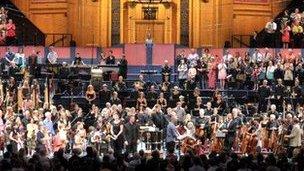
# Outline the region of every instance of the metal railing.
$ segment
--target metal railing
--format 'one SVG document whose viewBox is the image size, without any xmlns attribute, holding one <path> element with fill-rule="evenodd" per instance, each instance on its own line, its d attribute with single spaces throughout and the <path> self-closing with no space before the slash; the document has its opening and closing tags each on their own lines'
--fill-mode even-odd
<svg viewBox="0 0 304 171">
<path fill-rule="evenodd" d="M 46 37 L 46 41 L 48 46 L 62 46 L 62 47 L 66 46 L 70 46 L 70 41 L 73 40 L 72 34 L 66 33 L 45 33 Z"/>
<path fill-rule="evenodd" d="M 251 35 L 233 35 L 231 39 L 232 47 L 237 47 L 241 48 L 246 47 L 250 47 L 250 39 Z"/>
</svg>

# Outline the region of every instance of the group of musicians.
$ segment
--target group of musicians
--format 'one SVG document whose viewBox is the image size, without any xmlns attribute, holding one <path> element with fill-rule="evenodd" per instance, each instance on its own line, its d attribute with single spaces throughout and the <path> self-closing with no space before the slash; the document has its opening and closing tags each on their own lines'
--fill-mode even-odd
<svg viewBox="0 0 304 171">
<path fill-rule="evenodd" d="M 136 107 L 123 107 L 119 92 L 125 87 L 122 75 L 114 85 L 115 92 L 109 92 L 105 84 L 102 90 L 105 94 L 98 97 L 106 99 L 104 105 L 97 105 L 90 103 L 91 108 L 89 113 L 85 114 L 81 108 L 74 102 L 68 110 L 61 105 L 54 106 L 48 96 L 50 86 L 45 86 L 44 96 L 37 80 L 25 75 L 22 81 L 22 86 L 18 86 L 16 80 L 12 77 L 4 84 L 0 83 L 0 150 L 4 151 L 4 144 L 10 144 L 14 150 L 26 148 L 28 155 L 32 155 L 37 148 L 44 148 L 50 154 L 61 149 L 69 150 L 74 149 L 84 150 L 88 145 L 95 146 L 99 153 L 113 150 L 115 155 L 119 155 L 125 150 L 130 153 L 134 153 L 140 148 L 148 150 L 158 149 L 173 153 L 177 150 L 181 153 L 187 153 L 191 151 L 197 154 L 202 154 L 208 151 L 234 151 L 242 154 L 249 153 L 254 154 L 260 152 L 272 152 L 279 153 L 286 150 L 290 157 L 294 150 L 302 147 L 302 134 L 304 117 L 302 105 L 293 105 L 285 98 L 286 94 L 281 92 L 286 89 L 280 79 L 275 87 L 274 94 L 275 103 L 269 98 L 271 94 L 266 79 L 259 88 L 260 102 L 259 106 L 261 110 L 253 117 L 249 117 L 238 107 L 229 108 L 224 101 L 221 93 L 216 91 L 212 100 L 204 104 L 199 89 L 194 88 L 190 97 L 185 98 L 178 87 L 173 87 L 171 92 L 169 78 L 171 70 L 166 63 L 163 72 L 163 81 L 159 89 L 163 92 L 158 94 L 152 85 L 147 93 L 147 98 L 155 100 L 151 107 L 147 102 L 144 90 L 146 86 L 142 74 L 133 87 L 139 92 L 136 96 Z M 26 62 L 22 50 L 16 55 L 9 49 L 5 57 L 4 65 L 9 72 L 16 67 L 23 68 Z M 52 65 L 56 64 L 58 55 L 52 46 L 47 56 L 48 63 Z M 29 59 L 29 67 L 35 67 L 38 62 L 39 52 L 33 52 Z M 86 95 L 88 102 L 97 97 L 91 84 Z M 78 53 L 72 65 L 80 65 L 84 64 Z M 115 60 L 115 56 L 111 55 L 106 59 L 112 64 Z M 175 103 L 173 107 L 168 105 L 168 97 Z M 187 114 L 192 105 L 194 113 Z M 189 82 L 190 87 L 196 87 Z M 298 89 L 294 88 L 293 93 Z"/>
</svg>

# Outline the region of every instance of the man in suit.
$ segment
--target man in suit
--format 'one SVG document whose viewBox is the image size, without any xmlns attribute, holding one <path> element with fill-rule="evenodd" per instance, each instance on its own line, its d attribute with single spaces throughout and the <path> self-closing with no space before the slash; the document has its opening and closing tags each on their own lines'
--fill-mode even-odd
<svg viewBox="0 0 304 171">
<path fill-rule="evenodd" d="M 174 153 L 175 147 L 175 141 L 178 139 L 179 135 L 178 131 L 177 130 L 175 125 L 177 121 L 177 116 L 174 114 L 172 114 L 170 120 L 170 121 L 167 126 L 166 131 L 166 147 L 169 153 Z"/>
<path fill-rule="evenodd" d="M 271 89 L 270 88 L 267 84 L 268 84 L 268 81 L 267 80 L 263 80 L 263 84 L 259 87 L 258 92 L 259 98 L 258 111 L 261 112 L 265 112 L 267 111 L 268 99 L 271 93 Z"/>
<path fill-rule="evenodd" d="M 284 137 L 289 139 L 289 145 L 287 150 L 288 152 L 288 156 L 289 158 L 293 156 L 293 153 L 294 149 L 301 147 L 301 141 L 302 131 L 299 124 L 299 120 L 296 118 L 294 118 L 293 121 L 293 126 L 290 134 Z"/>
<path fill-rule="evenodd" d="M 135 122 L 135 116 L 133 115 L 129 117 L 129 122 L 125 124 L 124 129 L 125 141 L 126 149 L 128 153 L 135 153 L 137 150 L 137 142 L 139 138 L 139 130 L 138 126 Z"/>
<path fill-rule="evenodd" d="M 99 92 L 99 100 L 100 106 L 98 106 L 102 108 L 105 107 L 105 104 L 110 101 L 111 93 L 111 91 L 109 90 L 107 85 L 105 84 L 103 84 L 102 88 Z"/>
<path fill-rule="evenodd" d="M 154 107 L 154 111 L 151 118 L 154 125 L 160 130 L 165 130 L 166 126 L 167 128 L 168 123 L 167 119 L 161 110 L 161 106 L 158 104 L 157 103 Z M 157 141 L 158 143 L 162 138 L 160 134 L 158 131 L 157 135 L 151 135 L 151 139 L 155 142 Z M 152 150 L 154 150 L 156 146 L 154 145 L 152 145 Z M 160 150 L 161 145 L 157 145 L 158 149 Z M 167 133 L 165 132 L 167 131 L 163 131 L 163 134 Z M 166 135 L 161 135 L 164 137 L 166 137 Z M 161 139 L 159 138 L 161 137 Z"/>
<path fill-rule="evenodd" d="M 232 114 L 230 113 L 228 114 L 227 115 L 227 120 L 225 124 L 226 126 L 226 128 L 222 130 L 222 131 L 227 134 L 226 135 L 224 142 L 224 146 L 225 150 L 229 152 L 230 151 L 231 151 L 233 144 L 233 143 L 235 139 L 237 125 L 237 121 L 234 119 Z M 234 109 L 236 109 L 235 107 Z"/>
</svg>

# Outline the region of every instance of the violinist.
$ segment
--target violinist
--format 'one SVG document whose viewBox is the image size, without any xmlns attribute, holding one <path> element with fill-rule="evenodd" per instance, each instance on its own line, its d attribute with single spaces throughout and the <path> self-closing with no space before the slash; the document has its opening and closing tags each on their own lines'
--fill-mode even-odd
<svg viewBox="0 0 304 171">
<path fill-rule="evenodd" d="M 196 132 L 196 137 L 200 139 L 201 139 L 202 142 L 204 142 L 204 138 L 206 137 L 210 137 L 208 135 L 209 131 L 210 133 L 209 128 L 210 130 L 209 125 L 209 119 L 210 119 L 209 117 L 204 115 L 204 110 L 200 110 L 199 115 L 195 120 Z"/>
<path fill-rule="evenodd" d="M 200 111 L 204 108 L 203 107 L 202 97 L 196 97 L 196 104 L 195 104 L 193 112 L 192 111 L 193 116 L 199 116 Z"/>
</svg>

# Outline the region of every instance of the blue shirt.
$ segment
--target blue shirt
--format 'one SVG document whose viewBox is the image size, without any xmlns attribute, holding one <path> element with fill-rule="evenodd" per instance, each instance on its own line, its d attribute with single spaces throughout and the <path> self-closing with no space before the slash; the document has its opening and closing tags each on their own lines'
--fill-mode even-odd
<svg viewBox="0 0 304 171">
<path fill-rule="evenodd" d="M 50 120 L 46 119 L 43 121 L 43 125 L 47 128 L 49 132 L 51 132 L 52 135 L 55 135 L 55 132 L 53 126 L 53 122 Z"/>
<path fill-rule="evenodd" d="M 166 137 L 166 142 L 171 142 L 176 140 L 178 136 L 177 131 L 175 125 L 171 122 L 169 122 L 168 126 L 167 124 Z"/>
</svg>

